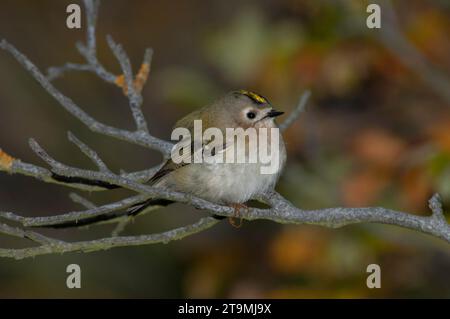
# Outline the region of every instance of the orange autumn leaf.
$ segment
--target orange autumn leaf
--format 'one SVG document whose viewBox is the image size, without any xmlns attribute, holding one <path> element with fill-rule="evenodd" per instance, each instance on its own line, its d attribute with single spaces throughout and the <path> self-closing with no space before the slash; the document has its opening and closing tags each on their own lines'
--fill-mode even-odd
<svg viewBox="0 0 450 319">
<path fill-rule="evenodd" d="M 9 171 L 14 161 L 14 158 L 9 155 L 2 150 L 0 148 L 0 170 L 4 170 Z"/>
<path fill-rule="evenodd" d="M 143 63 L 140 68 L 138 74 L 137 74 L 135 79 L 133 82 L 135 90 L 139 93 L 142 91 L 143 87 L 147 81 L 150 70 L 150 65 L 147 63 Z M 125 76 L 123 74 L 118 76 L 117 76 L 115 80 L 115 84 L 119 87 L 122 88 L 124 94 L 128 96 L 128 88 L 125 80 Z"/>
</svg>

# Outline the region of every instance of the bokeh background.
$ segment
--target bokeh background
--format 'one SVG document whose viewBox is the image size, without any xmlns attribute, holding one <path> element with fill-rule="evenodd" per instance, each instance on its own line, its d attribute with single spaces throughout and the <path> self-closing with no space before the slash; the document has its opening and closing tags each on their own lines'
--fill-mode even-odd
<svg viewBox="0 0 450 319">
<path fill-rule="evenodd" d="M 435 192 L 441 193 L 446 209 L 450 203 L 450 3 L 446 1 L 395 1 L 393 8 L 398 20 L 383 21 L 381 30 L 370 30 L 365 25 L 367 1 L 274 0 L 270 1 L 170 1 L 108 0 L 101 4 L 98 27 L 99 57 L 108 68 L 118 73 L 119 69 L 105 43 L 105 35 L 109 33 L 126 48 L 135 66 L 139 65 L 145 47 L 152 46 L 155 52 L 151 75 L 144 92 L 144 111 L 154 135 L 168 139 L 173 124 L 180 117 L 233 89 L 245 88 L 259 92 L 284 111 L 292 110 L 305 88 L 313 91 L 305 113 L 285 134 L 289 154 L 287 167 L 277 189 L 296 205 L 305 208 L 379 205 L 423 215 L 428 214 L 427 199 Z M 126 297 L 268 297 L 272 298 L 431 297 L 450 297 L 450 252 L 448 244 L 426 235 L 386 225 L 356 225 L 334 230 L 311 226 L 285 226 L 265 221 L 245 222 L 243 228 L 235 229 L 225 222 L 212 229 L 180 241 L 167 244 L 122 248 L 102 252 L 45 256 L 19 261 L 0 259 L 0 297 Z M 28 149 L 27 138 L 34 137 L 56 158 L 68 164 L 93 167 L 65 137 L 68 129 L 96 149 L 112 169 L 131 171 L 144 169 L 161 161 L 158 154 L 89 132 L 65 111 L 5 52 L 0 52 L 0 147 L 13 156 L 28 162 L 45 165 Z M 84 30 L 69 30 L 65 27 L 66 5 L 81 1 L 39 0 L 0 0 L 0 38 L 6 38 L 42 69 L 68 62 L 83 62 L 74 47 L 75 41 L 84 40 Z M 69 190 L 59 186 L 41 183 L 31 178 L 0 174 L 0 209 L 29 216 L 50 215 L 81 208 L 68 199 Z M 87 73 L 71 73 L 55 82 L 57 87 L 95 117 L 109 124 L 131 129 L 133 124 L 126 101 L 120 90 Z M 191 222 L 206 214 L 179 203 L 138 219 L 126 229 L 126 235 L 157 232 Z M 81 231 L 54 231 L 48 233 L 70 240 L 109 236 L 112 226 L 101 226 Z M 66 265 L 78 263 L 82 270 L 82 289 L 66 289 Z M 382 267 L 382 289 L 366 288 L 366 266 L 373 262 Z M 84 195 L 97 204 L 120 199 L 126 192 L 118 190 Z M 27 243 L 0 236 L 1 247 L 24 247 Z M 391 15 L 390 7 L 382 6 L 383 19 Z"/>
</svg>

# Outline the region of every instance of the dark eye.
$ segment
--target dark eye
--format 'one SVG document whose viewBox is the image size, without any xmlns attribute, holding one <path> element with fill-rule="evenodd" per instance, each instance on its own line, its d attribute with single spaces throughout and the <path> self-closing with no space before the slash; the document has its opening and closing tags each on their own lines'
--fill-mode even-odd
<svg viewBox="0 0 450 319">
<path fill-rule="evenodd" d="M 254 119 L 256 116 L 257 115 L 253 112 L 251 111 L 247 113 L 247 118 L 252 119 Z"/>
</svg>

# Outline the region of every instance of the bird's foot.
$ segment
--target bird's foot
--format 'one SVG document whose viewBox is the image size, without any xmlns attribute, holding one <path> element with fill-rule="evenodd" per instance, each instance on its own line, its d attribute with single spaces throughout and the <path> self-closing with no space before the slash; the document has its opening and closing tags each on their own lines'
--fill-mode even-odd
<svg viewBox="0 0 450 319">
<path fill-rule="evenodd" d="M 233 227 L 238 228 L 242 227 L 243 222 L 242 211 L 244 214 L 249 211 L 249 207 L 243 204 L 239 203 L 234 203 L 230 205 L 234 210 L 233 215 L 234 216 L 228 217 L 229 224 L 230 223 Z"/>
</svg>

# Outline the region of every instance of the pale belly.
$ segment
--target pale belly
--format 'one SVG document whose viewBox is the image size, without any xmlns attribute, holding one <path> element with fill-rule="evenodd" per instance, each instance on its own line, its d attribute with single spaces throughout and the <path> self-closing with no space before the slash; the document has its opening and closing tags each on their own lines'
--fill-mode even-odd
<svg viewBox="0 0 450 319">
<path fill-rule="evenodd" d="M 255 163 L 219 163 L 215 164 L 199 163 L 197 164 L 193 163 L 180 168 L 174 172 L 169 174 L 161 181 L 157 185 L 185 193 L 189 193 L 212 202 L 227 204 L 236 203 L 243 203 L 256 196 L 274 188 L 284 165 L 286 157 L 284 145 L 281 143 L 278 164 L 272 174 L 263 174 L 261 171 L 261 166 L 267 167 L 267 164 Z"/>
<path fill-rule="evenodd" d="M 199 181 L 189 192 L 194 194 L 200 197 L 214 202 L 229 203 L 242 203 L 247 201 L 253 197 L 264 192 L 269 189 L 273 188 L 278 178 L 278 174 L 260 174 L 260 164 L 204 164 L 200 170 L 194 169 L 191 175 L 192 180 Z"/>
</svg>

